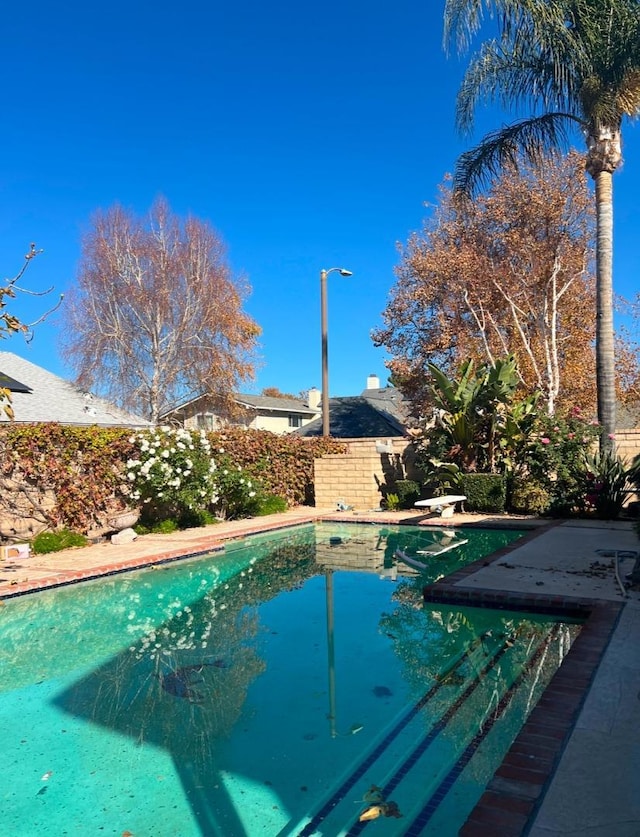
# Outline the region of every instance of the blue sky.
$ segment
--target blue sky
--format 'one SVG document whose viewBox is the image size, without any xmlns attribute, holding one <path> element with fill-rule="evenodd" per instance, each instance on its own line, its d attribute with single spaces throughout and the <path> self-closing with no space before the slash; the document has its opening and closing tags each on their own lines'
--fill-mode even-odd
<svg viewBox="0 0 640 837">
<path fill-rule="evenodd" d="M 25 285 L 36 290 L 52 285 L 61 293 L 75 281 L 81 234 L 88 229 L 92 213 L 118 202 L 142 215 L 161 194 L 179 215 L 190 213 L 213 223 L 228 246 L 232 269 L 247 276 L 253 290 L 245 308 L 263 329 L 256 380 L 242 388 L 254 393 L 269 385 L 294 393 L 321 384 L 319 271 L 336 266 L 352 270 L 353 278 L 328 277 L 330 395 L 357 395 L 371 372 L 386 380 L 385 353 L 371 344 L 370 330 L 379 325 L 398 263 L 396 244 L 420 227 L 445 173 L 452 170 L 458 153 L 506 118 L 481 113 L 474 138 L 461 138 L 455 132 L 453 107 L 464 65 L 445 57 L 441 46 L 443 2 L 404 0 L 391 4 L 346 0 L 309 4 L 280 0 L 272 2 L 116 2 L 94 5 L 72 1 L 55 4 L 36 1 L 4 8 L 1 37 L 0 242 L 2 277 L 15 274 L 31 240 L 45 251 L 32 265 Z M 635 236 L 640 218 L 640 130 L 628 124 L 624 136 L 625 166 L 614 178 L 616 292 L 635 296 L 640 258 Z M 18 336 L 0 345 L 64 377 L 73 377 L 58 354 L 58 326 L 54 318 L 40 327 L 29 347 Z M 28 320 L 44 310 L 51 299 L 22 300 L 11 309 Z"/>
</svg>

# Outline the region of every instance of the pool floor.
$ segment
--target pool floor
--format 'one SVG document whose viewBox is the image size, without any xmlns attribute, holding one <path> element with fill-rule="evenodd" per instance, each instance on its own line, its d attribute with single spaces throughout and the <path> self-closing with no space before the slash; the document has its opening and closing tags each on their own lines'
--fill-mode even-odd
<svg viewBox="0 0 640 837">
<path fill-rule="evenodd" d="M 107 834 L 202 835 L 354 835 L 369 827 L 380 834 L 455 835 L 578 632 L 580 626 L 520 613 L 422 604 L 424 577 L 404 566 L 387 567 L 384 554 L 390 537 L 402 536 L 401 548 L 414 553 L 428 545 L 429 532 L 408 531 L 418 527 L 353 527 L 324 525 L 249 539 L 229 547 L 225 553 L 7 601 L 0 611 L 0 719 L 4 733 L 0 762 L 4 777 L 0 810 L 0 833 L 19 835 Z M 477 555 L 472 549 L 466 556 L 443 554 L 433 568 L 434 578 Z"/>
</svg>

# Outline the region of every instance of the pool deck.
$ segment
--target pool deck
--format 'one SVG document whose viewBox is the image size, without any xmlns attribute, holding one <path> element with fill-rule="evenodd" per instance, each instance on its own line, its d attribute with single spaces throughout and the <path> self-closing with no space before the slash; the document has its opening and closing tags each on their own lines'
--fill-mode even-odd
<svg viewBox="0 0 640 837">
<path fill-rule="evenodd" d="M 514 603 L 554 612 L 570 611 L 588 616 L 585 627 L 460 833 L 466 837 L 637 837 L 640 833 L 640 593 L 636 589 L 623 596 L 612 567 L 611 550 L 618 550 L 621 578 L 632 571 L 640 542 L 631 522 L 581 521 L 554 522 L 460 514 L 444 520 L 419 512 L 361 513 L 299 508 L 283 514 L 231 522 L 165 535 L 146 535 L 122 546 L 107 542 L 56 553 L 0 562 L 0 601 L 18 595 L 222 548 L 226 540 L 324 519 L 358 522 L 435 524 L 458 527 L 508 525 L 532 528 L 531 533 L 514 545 L 441 581 L 425 592 L 426 599 L 506 607 Z"/>
</svg>

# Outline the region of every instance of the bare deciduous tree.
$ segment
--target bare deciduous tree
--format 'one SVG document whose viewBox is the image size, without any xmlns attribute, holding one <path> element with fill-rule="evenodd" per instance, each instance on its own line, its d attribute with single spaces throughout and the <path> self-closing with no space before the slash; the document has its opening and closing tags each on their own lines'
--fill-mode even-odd
<svg viewBox="0 0 640 837">
<path fill-rule="evenodd" d="M 0 286 L 0 339 L 5 339 L 17 333 L 21 333 L 28 342 L 32 339 L 34 327 L 42 322 L 59 307 L 62 302 L 64 295 L 60 295 L 58 302 L 35 321 L 29 323 L 25 323 L 7 308 L 7 300 L 13 300 L 20 294 L 31 296 L 45 296 L 53 292 L 53 286 L 44 291 L 33 291 L 21 285 L 21 281 L 32 260 L 43 251 L 36 249 L 35 243 L 31 243 L 28 251 L 24 257 L 24 263 L 16 275 Z M 11 402 L 11 391 L 9 387 L 4 385 L 0 374 L 0 408 L 8 418 L 13 419 L 14 414 Z"/>
<path fill-rule="evenodd" d="M 146 219 L 141 219 L 117 205 L 94 216 L 92 229 L 84 237 L 77 286 L 70 295 L 63 346 L 64 354 L 76 369 L 78 385 L 95 388 L 118 403 L 156 422 L 166 409 L 197 395 L 209 394 L 223 400 L 230 398 L 239 382 L 253 377 L 253 360 L 260 328 L 241 308 L 250 290 L 246 281 L 232 275 L 221 238 L 209 224 L 190 216 L 184 221 L 172 213 L 165 199 L 157 200 Z"/>
</svg>

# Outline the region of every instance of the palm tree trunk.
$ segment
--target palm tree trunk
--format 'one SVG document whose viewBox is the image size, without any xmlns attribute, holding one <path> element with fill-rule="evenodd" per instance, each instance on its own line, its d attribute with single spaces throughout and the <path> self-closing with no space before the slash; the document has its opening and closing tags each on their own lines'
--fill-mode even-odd
<svg viewBox="0 0 640 837">
<path fill-rule="evenodd" d="M 613 284 L 612 280 L 613 224 L 612 171 L 602 170 L 594 174 L 596 205 L 596 278 L 597 282 L 596 299 L 596 366 L 598 417 L 601 426 L 600 451 L 613 449 L 616 423 L 615 359 L 613 317 Z"/>
</svg>

